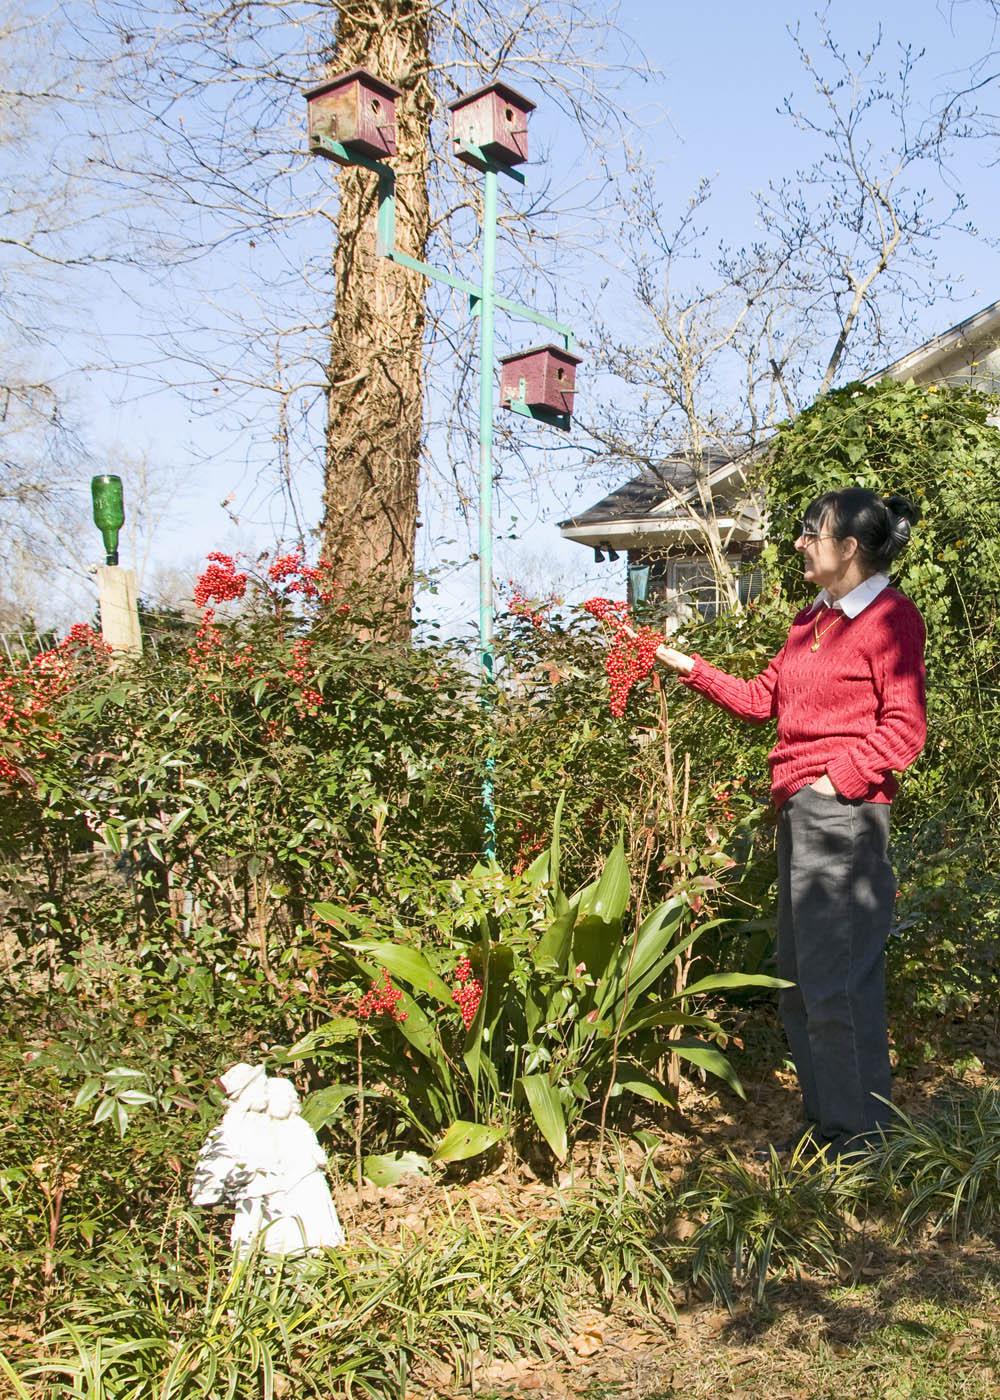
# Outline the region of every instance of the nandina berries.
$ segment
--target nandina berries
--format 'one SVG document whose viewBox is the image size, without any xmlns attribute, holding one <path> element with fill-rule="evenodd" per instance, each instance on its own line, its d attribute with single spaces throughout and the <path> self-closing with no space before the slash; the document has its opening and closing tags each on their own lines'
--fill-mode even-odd
<svg viewBox="0 0 1000 1400">
<path fill-rule="evenodd" d="M 398 1022 L 406 1021 L 408 1013 L 398 1009 L 398 1003 L 403 999 L 403 992 L 392 985 L 388 969 L 383 969 L 381 982 L 377 979 L 373 981 L 369 990 L 358 1001 L 357 1014 L 360 1019 L 368 1020 L 375 1015 L 385 1015 Z"/>
<path fill-rule="evenodd" d="M 657 648 L 666 641 L 663 635 L 648 627 L 630 628 L 628 603 L 602 598 L 595 598 L 583 603 L 583 608 L 612 631 L 613 638 L 606 657 L 605 667 L 609 682 L 611 714 L 617 718 L 624 714 L 629 694 L 636 683 L 650 674 L 655 663 Z"/>
<path fill-rule="evenodd" d="M 193 596 L 197 607 L 204 608 L 211 602 L 225 602 L 240 599 L 245 595 L 247 584 L 247 574 L 236 570 L 235 562 L 232 557 L 219 552 L 208 553 L 209 565 L 196 581 Z"/>
<path fill-rule="evenodd" d="M 88 624 L 79 623 L 72 626 L 64 639 L 22 663 L 13 662 L 0 668 L 0 743 L 11 745 L 11 755 L 0 755 L 0 780 L 8 782 L 29 781 L 21 761 L 26 757 L 43 758 L 50 742 L 58 743 L 62 735 L 53 726 L 51 710 L 80 678 L 84 667 L 95 664 L 106 664 L 111 650 Z"/>
<path fill-rule="evenodd" d="M 332 567 L 329 562 L 321 560 L 314 567 L 305 564 L 303 552 L 299 549 L 275 558 L 268 571 L 268 580 L 281 586 L 287 596 L 297 593 L 308 599 L 318 599 L 322 604 L 331 601 L 339 590 L 339 585 L 331 577 Z"/>
<path fill-rule="evenodd" d="M 462 957 L 456 965 L 454 974 L 457 985 L 453 993 L 453 999 L 457 1005 L 465 1028 L 469 1029 L 475 1019 L 483 993 L 482 984 L 475 977 L 468 957 Z"/>
</svg>

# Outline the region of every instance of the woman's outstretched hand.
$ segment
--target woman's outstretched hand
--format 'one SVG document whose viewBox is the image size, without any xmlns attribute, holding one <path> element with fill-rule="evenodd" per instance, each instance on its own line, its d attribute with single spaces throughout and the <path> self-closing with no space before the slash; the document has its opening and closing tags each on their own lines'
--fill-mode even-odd
<svg viewBox="0 0 1000 1400">
<path fill-rule="evenodd" d="M 657 659 L 670 668 L 684 674 L 689 674 L 694 668 L 694 659 L 690 656 L 665 645 L 661 645 L 656 652 Z"/>
</svg>

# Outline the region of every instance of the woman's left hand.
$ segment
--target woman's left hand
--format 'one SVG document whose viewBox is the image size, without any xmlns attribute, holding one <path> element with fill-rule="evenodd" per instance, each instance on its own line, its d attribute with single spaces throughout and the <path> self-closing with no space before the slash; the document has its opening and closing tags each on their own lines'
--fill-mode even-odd
<svg viewBox="0 0 1000 1400">
<path fill-rule="evenodd" d="M 810 785 L 815 790 L 822 795 L 831 796 L 837 796 L 837 790 L 828 775 L 824 773 L 820 778 Z"/>
</svg>

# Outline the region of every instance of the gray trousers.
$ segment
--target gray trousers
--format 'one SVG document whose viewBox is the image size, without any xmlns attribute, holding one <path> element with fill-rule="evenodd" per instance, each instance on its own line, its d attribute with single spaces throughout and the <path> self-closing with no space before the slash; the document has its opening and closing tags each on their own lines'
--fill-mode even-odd
<svg viewBox="0 0 1000 1400">
<path fill-rule="evenodd" d="M 806 1118 L 816 1127 L 813 1135 L 839 1152 L 852 1137 L 872 1133 L 891 1116 L 886 1105 L 891 1089 L 885 998 L 885 946 L 893 918 L 896 884 L 887 855 L 890 806 L 824 795 L 807 786 L 794 794 L 778 813 L 778 975 L 796 984 L 778 995 L 781 1017 L 799 1079 Z"/>
</svg>

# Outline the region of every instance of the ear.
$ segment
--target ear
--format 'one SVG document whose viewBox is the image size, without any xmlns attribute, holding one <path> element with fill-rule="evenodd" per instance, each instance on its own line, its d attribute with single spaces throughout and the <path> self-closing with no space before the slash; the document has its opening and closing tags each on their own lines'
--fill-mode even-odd
<svg viewBox="0 0 1000 1400">
<path fill-rule="evenodd" d="M 839 541 L 842 557 L 845 562 L 849 562 L 857 556 L 859 547 L 857 538 L 852 536 L 848 536 Z"/>
</svg>

